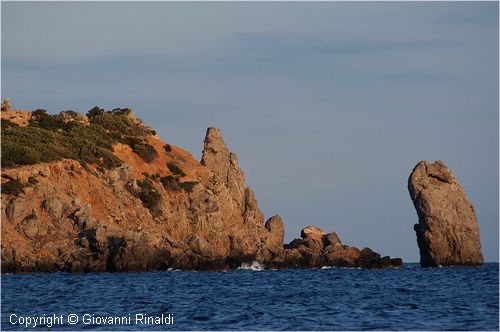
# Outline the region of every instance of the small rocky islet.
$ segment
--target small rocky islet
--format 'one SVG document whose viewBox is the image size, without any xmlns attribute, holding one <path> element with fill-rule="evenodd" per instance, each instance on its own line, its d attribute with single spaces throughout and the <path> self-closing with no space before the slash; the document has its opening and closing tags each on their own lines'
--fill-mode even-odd
<svg viewBox="0 0 500 332">
<path fill-rule="evenodd" d="M 305 227 L 298 238 L 284 245 L 284 223 L 278 215 L 265 220 L 252 189 L 246 186 L 244 174 L 239 166 L 236 154 L 229 151 L 218 128 L 207 128 L 201 161 L 197 161 L 189 152 L 160 140 L 153 129 L 147 126 L 128 108 L 108 111 L 95 107 L 85 115 L 70 111 L 51 116 L 44 110 L 30 111 L 12 110 L 7 102 L 2 105 L 2 222 L 1 265 L 3 273 L 44 272 L 152 271 L 172 268 L 191 270 L 223 270 L 236 268 L 245 263 L 256 261 L 268 268 L 309 268 L 327 266 L 366 268 L 400 267 L 402 259 L 383 256 L 369 248 L 360 249 L 343 244 L 335 232 L 328 233 L 314 226 Z M 442 163 L 431 164 L 420 162 L 409 178 L 409 191 L 419 217 L 419 224 L 415 226 L 423 266 L 454 265 L 476 265 L 482 263 L 478 228 L 473 208 L 456 180 Z M 437 180 L 444 183 L 436 189 Z M 432 171 L 421 171 L 424 166 Z"/>
</svg>

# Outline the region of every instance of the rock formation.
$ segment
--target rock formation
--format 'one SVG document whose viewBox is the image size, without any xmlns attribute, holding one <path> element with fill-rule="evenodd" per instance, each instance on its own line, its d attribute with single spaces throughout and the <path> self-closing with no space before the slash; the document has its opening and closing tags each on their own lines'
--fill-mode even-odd
<svg viewBox="0 0 500 332">
<path fill-rule="evenodd" d="M 66 111 L 60 112 L 60 116 L 62 117 L 64 122 L 79 122 L 83 124 L 88 124 L 89 120 L 87 116 L 70 110 Z"/>
<path fill-rule="evenodd" d="M 349 267 L 376 268 L 397 267 L 402 265 L 402 260 L 399 258 L 392 259 L 388 256 L 381 257 L 381 255 L 368 248 L 361 249 L 343 244 L 335 232 L 329 233 L 325 233 L 323 230 L 313 226 L 309 226 L 301 230 L 301 239 L 296 239 L 285 246 L 285 259 L 284 264 L 287 266 L 301 267 L 336 266 Z"/>
<path fill-rule="evenodd" d="M 2 104 L 2 112 L 0 112 L 1 119 L 10 121 L 12 123 L 22 126 L 26 126 L 32 118 L 32 113 L 34 113 L 30 111 L 18 110 L 12 110 L 10 107 L 10 102 L 4 106 Z"/>
<path fill-rule="evenodd" d="M 76 272 L 105 271 L 145 271 L 172 268 L 194 270 L 235 268 L 246 262 L 257 261 L 270 268 L 301 267 L 319 267 L 326 265 L 369 267 L 383 267 L 400 264 L 400 261 L 383 258 L 369 250 L 361 250 L 343 245 L 335 233 L 326 234 L 317 228 L 309 227 L 303 230 L 301 239 L 284 247 L 284 224 L 278 215 L 265 220 L 252 190 L 247 186 L 236 155 L 229 151 L 218 129 L 209 128 L 206 134 L 201 162 L 196 161 L 189 152 L 161 141 L 149 127 L 142 130 L 143 123 L 128 109 L 119 109 L 105 113 L 103 109 L 93 108 L 88 117 L 72 112 L 64 112 L 53 119 L 61 119 L 61 129 L 46 129 L 61 132 L 90 125 L 98 117 L 104 118 L 112 128 L 133 123 L 135 132 L 145 135 L 116 141 L 108 153 L 103 144 L 98 152 L 109 160 L 116 158 L 121 164 L 108 163 L 106 168 L 96 162 L 105 161 L 103 157 L 87 161 L 64 159 L 2 168 L 1 252 L 3 272 L 65 271 Z M 17 127 L 10 134 L 18 132 L 25 127 Z M 120 132 L 115 132 L 113 137 L 120 137 Z M 120 116 L 128 117 L 125 121 Z"/>
<path fill-rule="evenodd" d="M 6 111 L 10 111 L 11 109 L 11 102 L 10 98 L 5 98 L 3 103 L 1 105 L 1 110 L 2 112 Z"/>
<path fill-rule="evenodd" d="M 122 167 L 104 171 L 82 166 L 78 161 L 67 160 L 3 169 L 2 184 L 7 187 L 13 182 L 19 183 L 20 191 L 15 194 L 5 192 L 2 196 L 2 271 L 110 271 L 150 270 L 171 267 L 190 269 L 216 269 L 230 267 L 244 260 L 269 260 L 279 251 L 276 243 L 283 240 L 283 227 L 279 216 L 271 218 L 265 228 L 263 216 L 251 189 L 245 186 L 243 174 L 237 163 L 236 155 L 228 152 L 219 130 L 211 128 L 207 131 L 206 147 L 203 152 L 205 167 L 199 163 L 188 153 L 174 146 L 170 153 L 164 150 L 164 143 L 153 137 L 148 139 L 159 155 L 157 160 L 142 167 L 143 162 L 135 162 L 134 152 L 117 146 L 117 153 L 125 162 Z M 167 163 L 174 164 L 185 173 L 172 183 L 162 180 L 175 175 L 166 167 Z M 158 199 L 149 201 L 140 198 L 155 197 L 152 193 L 160 194 Z M 182 185 L 190 182 L 191 187 L 184 189 L 172 185 Z"/>
<path fill-rule="evenodd" d="M 474 208 L 468 200 L 464 191 L 450 169 L 441 160 L 431 164 L 426 161 L 421 161 L 415 167 L 408 180 L 408 189 L 419 218 L 419 223 L 414 225 L 420 252 L 420 262 L 422 266 L 473 265 L 481 265 L 483 261 L 481 249 L 479 230 Z"/>
</svg>

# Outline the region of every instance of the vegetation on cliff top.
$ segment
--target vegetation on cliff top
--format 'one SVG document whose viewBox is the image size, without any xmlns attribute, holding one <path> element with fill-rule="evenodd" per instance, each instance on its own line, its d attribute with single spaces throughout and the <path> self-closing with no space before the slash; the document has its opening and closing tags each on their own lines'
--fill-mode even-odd
<svg viewBox="0 0 500 332">
<path fill-rule="evenodd" d="M 82 121 L 83 116 L 78 117 L 77 113 L 70 111 L 55 115 L 50 115 L 44 110 L 39 109 L 33 112 L 33 117 L 28 126 L 22 127 L 2 118 L 1 132 L 2 146 L 1 167 L 33 164 L 58 160 L 65 158 L 77 160 L 83 164 L 93 163 L 108 169 L 121 165 L 121 161 L 112 153 L 112 145 L 116 143 L 123 143 L 128 145 L 147 162 L 153 161 L 157 156 L 156 150 L 144 140 L 147 136 L 156 134 L 153 130 L 144 126 L 141 122 L 130 116 L 131 110 L 127 109 L 116 109 L 112 111 L 106 111 L 98 107 L 94 107 L 87 114 L 88 121 Z"/>
</svg>

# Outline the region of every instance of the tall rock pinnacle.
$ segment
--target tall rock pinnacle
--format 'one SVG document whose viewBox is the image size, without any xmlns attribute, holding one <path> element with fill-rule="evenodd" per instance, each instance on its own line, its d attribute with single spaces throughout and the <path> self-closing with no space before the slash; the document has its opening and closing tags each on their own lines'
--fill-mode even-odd
<svg viewBox="0 0 500 332">
<path fill-rule="evenodd" d="M 241 205 L 244 205 L 245 185 L 244 175 L 238 164 L 238 160 L 236 154 L 229 151 L 222 137 L 220 130 L 216 128 L 210 127 L 207 130 L 204 142 L 204 147 L 201 162 L 201 164 L 210 169 L 214 175 L 214 178 L 217 184 L 226 186 L 229 191 L 231 196 Z"/>
<path fill-rule="evenodd" d="M 414 225 L 420 252 L 420 262 L 422 266 L 471 265 L 479 265 L 483 264 L 478 224 L 473 206 L 468 200 L 464 191 L 450 169 L 441 160 L 431 164 L 426 161 L 421 161 L 415 167 L 408 180 L 408 189 L 419 218 L 419 223 Z"/>
</svg>

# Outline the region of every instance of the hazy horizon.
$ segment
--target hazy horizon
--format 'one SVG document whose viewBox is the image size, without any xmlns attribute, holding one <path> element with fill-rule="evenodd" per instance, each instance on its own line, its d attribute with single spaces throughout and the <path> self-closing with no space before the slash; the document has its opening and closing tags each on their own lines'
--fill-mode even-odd
<svg viewBox="0 0 500 332">
<path fill-rule="evenodd" d="M 452 169 L 476 210 L 485 262 L 498 262 L 499 207 L 498 184 L 499 156 L 498 133 L 498 2 L 397 3 L 389 2 L 243 3 L 89 2 L 85 3 L 49 2 L 2 2 L 1 98 L 11 97 L 13 108 L 24 109 L 44 108 L 53 113 L 70 109 L 84 113 L 96 105 L 110 110 L 117 107 L 130 107 L 166 141 L 188 150 L 200 160 L 206 127 L 220 127 L 228 148 L 237 154 L 248 185 L 253 189 L 266 218 L 278 213 L 284 219 L 287 242 L 300 236 L 300 229 L 312 225 L 336 232 L 344 243 L 362 248 L 367 246 L 384 255 L 403 258 L 404 262 L 418 262 L 419 254 L 413 225 L 419 221 L 406 187 L 409 174 L 420 160 L 442 160 Z"/>
</svg>

